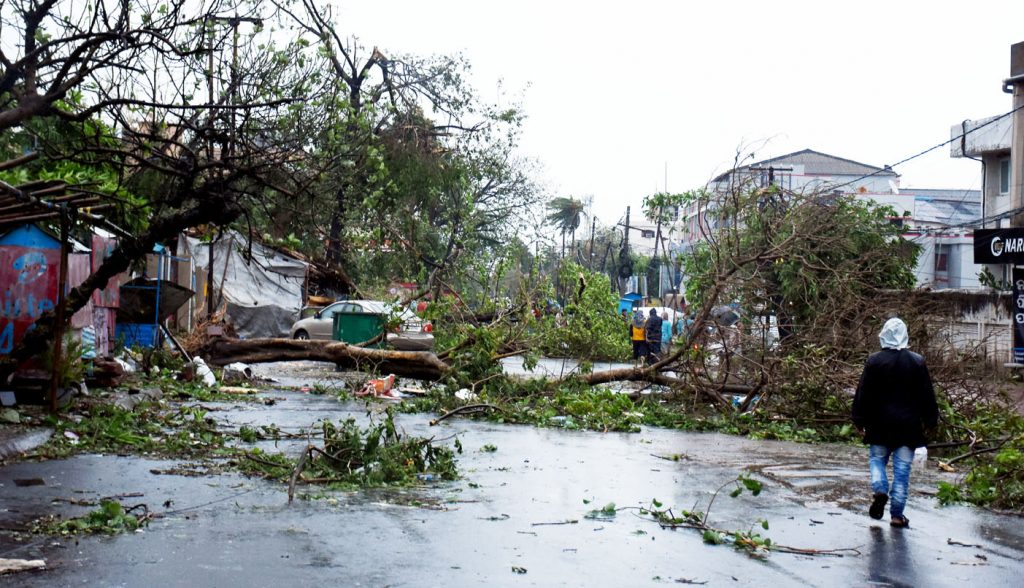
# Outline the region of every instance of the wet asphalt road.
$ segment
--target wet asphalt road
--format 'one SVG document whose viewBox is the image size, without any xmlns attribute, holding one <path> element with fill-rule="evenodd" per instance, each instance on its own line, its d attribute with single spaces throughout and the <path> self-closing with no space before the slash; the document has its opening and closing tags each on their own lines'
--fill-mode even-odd
<svg viewBox="0 0 1024 588">
<path fill-rule="evenodd" d="M 463 480 L 400 491 L 329 493 L 288 504 L 285 486 L 234 475 L 191 477 L 150 473 L 180 464 L 134 457 L 86 455 L 59 461 L 13 464 L 0 469 L 0 527 L 13 528 L 43 513 L 83 514 L 90 509 L 53 499 L 94 499 L 117 494 L 142 493 L 122 500 L 127 505 L 142 503 L 165 515 L 137 534 L 64 540 L 40 537 L 24 545 L 0 535 L 0 558 L 45 558 L 49 569 L 0 579 L 0 583 L 25 586 L 294 586 L 311 584 L 350 586 L 657 586 L 687 580 L 715 586 L 1019 586 L 1024 569 L 1024 520 L 965 507 L 941 507 L 920 492 L 933 490 L 938 472 L 915 469 L 908 513 L 913 528 L 900 531 L 868 518 L 865 451 L 855 447 L 806 445 L 652 429 L 635 434 L 580 432 L 451 420 L 430 428 L 428 415 L 399 415 L 399 422 L 409 434 L 442 437 L 458 434 L 466 451 L 458 458 Z M 761 496 L 717 497 L 708 521 L 723 529 L 749 529 L 757 519 L 768 519 L 771 529 L 762 532 L 778 544 L 817 549 L 856 548 L 860 554 L 835 557 L 773 553 L 762 562 L 726 546 L 705 546 L 696 530 L 666 530 L 627 509 L 604 521 L 583 518 L 588 511 L 614 501 L 618 507 L 648 505 L 653 498 L 677 509 L 705 510 L 714 490 L 747 468 L 766 483 Z M 220 405 L 210 414 L 224 426 L 275 424 L 290 432 L 308 427 L 320 419 L 366 418 L 365 406 L 296 392 L 272 392 L 276 405 Z M 15 487 L 13 479 L 41 477 L 46 485 Z M 479 451 L 486 444 L 496 445 L 496 453 Z M 659 458 L 675 454 L 683 456 L 678 462 Z M 295 443 L 280 448 L 298 451 Z"/>
</svg>

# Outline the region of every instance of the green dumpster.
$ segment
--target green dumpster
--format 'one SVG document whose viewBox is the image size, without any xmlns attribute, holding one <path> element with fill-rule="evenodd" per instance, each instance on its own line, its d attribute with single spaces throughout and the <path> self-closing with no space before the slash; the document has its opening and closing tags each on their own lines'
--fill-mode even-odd
<svg viewBox="0 0 1024 588">
<path fill-rule="evenodd" d="M 374 338 L 381 334 L 384 328 L 385 320 L 382 315 L 356 312 L 336 312 L 333 317 L 332 339 L 352 344 L 358 344 Z M 369 347 L 381 347 L 385 344 L 383 340 Z"/>
</svg>

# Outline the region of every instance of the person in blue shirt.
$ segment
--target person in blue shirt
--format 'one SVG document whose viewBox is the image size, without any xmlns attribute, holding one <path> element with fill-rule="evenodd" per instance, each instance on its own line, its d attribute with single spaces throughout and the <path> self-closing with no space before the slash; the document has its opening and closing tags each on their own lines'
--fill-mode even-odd
<svg viewBox="0 0 1024 588">
<path fill-rule="evenodd" d="M 668 311 L 662 312 L 662 326 L 661 347 L 661 351 L 663 355 L 667 353 L 672 339 L 672 323 L 669 319 Z"/>
</svg>

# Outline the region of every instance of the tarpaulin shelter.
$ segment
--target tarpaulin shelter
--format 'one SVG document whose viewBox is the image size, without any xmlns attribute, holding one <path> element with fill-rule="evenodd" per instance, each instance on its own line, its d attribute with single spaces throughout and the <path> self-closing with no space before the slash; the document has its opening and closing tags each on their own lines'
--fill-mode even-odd
<svg viewBox="0 0 1024 588">
<path fill-rule="evenodd" d="M 252 242 L 236 231 L 228 230 L 210 243 L 183 236 L 179 239 L 178 253 L 192 256 L 202 278 L 196 289 L 201 305 L 206 304 L 206 295 L 212 295 L 215 308 L 225 307 L 227 319 L 241 338 L 269 337 L 287 337 L 291 326 L 298 317 L 304 298 L 304 290 L 308 267 L 307 263 L 256 242 Z M 213 249 L 213 264 L 211 273 L 209 251 Z M 209 278 L 212 272 L 212 288 Z"/>
</svg>

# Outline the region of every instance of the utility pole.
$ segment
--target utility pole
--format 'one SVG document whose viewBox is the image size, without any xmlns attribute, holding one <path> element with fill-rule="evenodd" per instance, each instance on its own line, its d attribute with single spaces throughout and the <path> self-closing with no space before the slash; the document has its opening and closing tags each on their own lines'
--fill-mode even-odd
<svg viewBox="0 0 1024 588">
<path fill-rule="evenodd" d="M 204 18 L 208 43 L 207 77 L 208 89 L 208 105 L 209 111 L 207 123 L 210 136 L 207 144 L 208 156 L 212 161 L 214 156 L 213 129 L 216 109 L 214 108 L 215 96 L 213 75 L 214 65 L 214 28 L 217 23 L 226 23 L 232 28 L 232 56 L 229 87 L 230 97 L 229 109 L 230 121 L 229 136 L 233 139 L 225 142 L 218 157 L 222 159 L 233 155 L 235 138 L 237 130 L 235 112 L 238 101 L 237 80 L 239 25 L 244 22 L 259 26 L 263 26 L 260 18 L 235 16 L 227 17 L 208 15 Z M 207 302 L 207 319 L 211 318 L 216 308 L 214 276 L 214 241 L 211 237 L 208 247 L 207 286 L 206 290 Z"/>
<path fill-rule="evenodd" d="M 589 249 L 589 261 L 588 266 L 590 270 L 593 270 L 594 258 L 594 243 L 596 227 L 596 216 L 592 216 L 592 222 L 591 235 Z"/>
<path fill-rule="evenodd" d="M 627 205 L 624 230 L 623 228 L 624 238 L 622 248 L 620 254 L 618 273 L 620 280 L 620 284 L 624 284 L 622 280 L 628 281 L 631 273 L 631 263 L 629 243 L 630 217 L 631 207 Z M 620 289 L 622 293 L 627 292 L 626 287 L 620 285 Z M 628 268 L 625 277 L 623 270 Z"/>
<path fill-rule="evenodd" d="M 1022 185 L 1024 185 L 1024 41 L 1011 45 L 1010 77 L 1003 81 L 1003 91 L 1013 95 L 1013 110 L 1010 167 L 1010 205 L 1012 210 L 1019 210 L 1022 205 Z M 1012 293 L 1017 311 L 1012 314 L 1011 331 L 1012 350 L 1010 360 L 1012 365 L 1019 367 L 1024 361 L 1024 318 L 1021 311 L 1021 304 L 1024 299 L 1024 270 L 1016 265 L 1009 268 Z M 1024 213 L 1016 213 L 1011 220 L 1011 227 L 1024 227 Z"/>
<path fill-rule="evenodd" d="M 1003 91 L 1013 95 L 1013 118 L 1011 146 L 1010 177 L 1010 196 L 1012 209 L 1020 208 L 1024 202 L 1022 195 L 1024 183 L 1024 42 L 1020 42 L 1011 46 L 1010 77 L 1003 82 Z M 1024 214 L 1019 213 L 1014 216 L 1012 224 L 1015 227 L 1024 227 Z"/>
<path fill-rule="evenodd" d="M 205 23 L 208 45 L 207 77 L 208 87 L 208 115 L 207 124 L 208 128 L 207 156 L 211 161 L 214 156 L 213 133 L 214 107 L 214 91 L 213 72 L 214 60 L 213 17 L 207 17 Z M 207 320 L 213 319 L 214 307 L 213 295 L 214 289 L 213 277 L 214 273 L 214 245 L 211 237 L 208 247 L 208 259 L 206 284 Z"/>
</svg>

